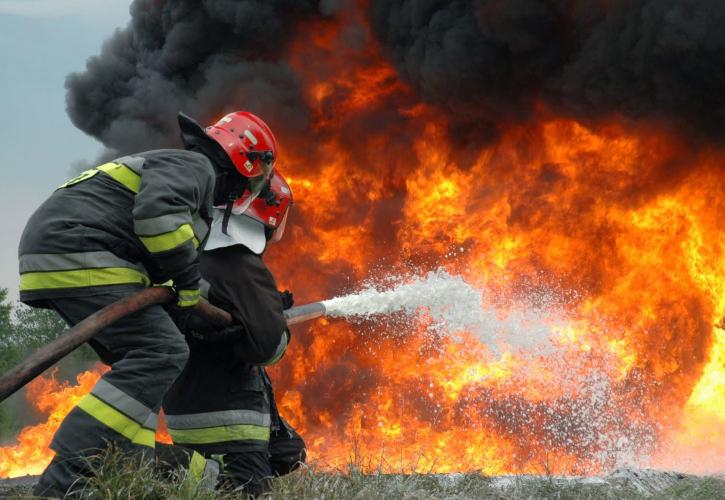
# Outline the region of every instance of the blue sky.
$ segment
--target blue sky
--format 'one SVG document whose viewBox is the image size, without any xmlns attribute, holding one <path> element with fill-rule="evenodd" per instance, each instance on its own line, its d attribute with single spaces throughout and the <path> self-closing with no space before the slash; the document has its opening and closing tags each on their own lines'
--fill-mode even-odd
<svg viewBox="0 0 725 500">
<path fill-rule="evenodd" d="M 35 209 L 52 191 L 67 178 L 74 162 L 93 160 L 102 148 L 100 144 L 75 128 L 66 115 L 64 81 L 67 74 L 84 69 L 87 58 L 98 53 L 103 41 L 111 35 L 115 28 L 125 26 L 129 18 L 128 10 L 131 0 L 0 0 L 0 195 L 0 233 L 2 237 L 0 248 L 0 287 L 9 288 L 11 298 L 17 298 L 17 246 L 25 223 Z"/>
</svg>

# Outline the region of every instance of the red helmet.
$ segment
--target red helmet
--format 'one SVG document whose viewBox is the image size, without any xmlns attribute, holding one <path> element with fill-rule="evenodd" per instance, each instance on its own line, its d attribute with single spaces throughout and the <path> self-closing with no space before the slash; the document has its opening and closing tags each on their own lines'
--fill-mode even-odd
<svg viewBox="0 0 725 500">
<path fill-rule="evenodd" d="M 273 231 L 272 241 L 279 241 L 284 233 L 288 212 L 293 201 L 292 190 L 284 178 L 275 168 L 267 189 L 263 190 L 261 194 L 249 203 L 247 200 L 251 193 L 247 190 L 240 198 L 235 201 L 232 214 L 243 214 L 264 224 L 266 228 Z"/>
<path fill-rule="evenodd" d="M 248 178 L 263 177 L 265 181 L 269 178 L 278 154 L 278 144 L 269 126 L 259 117 L 249 112 L 237 111 L 225 116 L 215 124 L 206 128 L 205 132 L 223 148 L 240 174 Z"/>
</svg>

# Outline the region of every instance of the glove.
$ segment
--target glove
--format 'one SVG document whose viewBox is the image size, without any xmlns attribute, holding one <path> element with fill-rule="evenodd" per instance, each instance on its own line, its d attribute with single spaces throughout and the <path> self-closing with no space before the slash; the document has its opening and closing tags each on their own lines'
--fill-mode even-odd
<svg viewBox="0 0 725 500">
<path fill-rule="evenodd" d="M 287 290 L 279 292 L 281 301 L 283 306 L 284 310 L 290 309 L 294 304 L 294 300 L 293 293 Z"/>
<path fill-rule="evenodd" d="M 182 333 L 186 334 L 191 330 L 190 325 L 193 321 L 195 314 L 194 307 L 179 307 L 175 304 L 165 306 L 168 313 L 177 327 Z"/>
</svg>

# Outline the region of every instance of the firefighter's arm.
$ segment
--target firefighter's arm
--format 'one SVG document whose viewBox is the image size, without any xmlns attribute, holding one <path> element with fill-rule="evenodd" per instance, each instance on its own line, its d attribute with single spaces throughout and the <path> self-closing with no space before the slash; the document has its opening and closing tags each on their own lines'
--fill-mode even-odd
<svg viewBox="0 0 725 500">
<path fill-rule="evenodd" d="M 194 218 L 202 209 L 207 210 L 212 201 L 214 185 L 214 170 L 209 160 L 199 154 L 183 151 L 177 151 L 169 155 L 147 157 L 142 172 L 140 190 L 136 196 L 133 212 L 135 232 L 150 254 L 163 279 L 173 279 L 178 296 L 178 306 L 189 307 L 198 303 L 200 277 L 198 255 L 199 238 L 194 231 Z"/>
<path fill-rule="evenodd" d="M 234 247 L 212 250 L 203 256 L 203 271 L 205 278 L 210 284 L 209 299 L 211 303 L 227 310 L 234 317 L 235 325 L 213 333 L 212 336 L 220 340 L 225 336 L 233 345 L 235 354 L 241 362 L 262 365 L 274 362 L 282 356 L 289 341 L 289 335 L 283 311 L 283 302 L 273 277 L 258 255 L 239 245 Z"/>
<path fill-rule="evenodd" d="M 274 364 L 281 360 L 287 349 L 291 336 L 289 329 L 285 328 L 280 338 L 280 340 L 276 348 L 271 357 L 262 356 L 255 360 L 251 360 L 247 349 L 243 342 L 235 343 L 233 347 L 236 358 L 244 362 L 266 366 L 269 366 Z"/>
<path fill-rule="evenodd" d="M 188 319 L 172 313 L 172 318 L 183 333 L 197 342 L 215 344 L 221 343 L 226 344 L 234 351 L 236 358 L 245 363 L 266 366 L 271 365 L 279 361 L 284 355 L 291 339 L 291 335 L 287 327 L 283 330 L 281 335 L 271 335 L 269 340 L 273 342 L 261 342 L 254 336 L 250 334 L 244 325 L 237 324 L 221 329 L 216 329 L 195 315 Z M 273 341 L 280 338 L 275 346 Z"/>
</svg>

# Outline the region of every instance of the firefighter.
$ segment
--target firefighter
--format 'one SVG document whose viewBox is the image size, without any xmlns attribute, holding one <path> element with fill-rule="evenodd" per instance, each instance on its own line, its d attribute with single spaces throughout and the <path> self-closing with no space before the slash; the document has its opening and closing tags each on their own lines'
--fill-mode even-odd
<svg viewBox="0 0 725 500">
<path fill-rule="evenodd" d="M 59 187 L 30 217 L 19 245 L 20 301 L 32 306 L 53 309 L 71 326 L 102 308 L 153 284 L 173 280 L 178 310 L 187 315 L 199 299 L 199 253 L 209 231 L 214 203 L 226 203 L 231 211 L 233 201 L 245 190 L 256 196 L 271 177 L 278 146 L 268 126 L 253 114 L 235 111 L 204 130 L 188 116 L 179 113 L 179 125 L 185 150 L 165 149 L 124 156 L 87 171 Z M 103 362 L 112 366 L 63 421 L 49 446 L 57 453 L 40 478 L 35 494 L 62 497 L 78 478 L 90 474 L 87 458 L 110 446 L 135 458 L 153 455 L 157 415 L 164 395 L 188 360 L 188 345 L 164 307 L 154 306 L 120 320 L 88 342 Z"/>
<path fill-rule="evenodd" d="M 188 364 L 165 397 L 163 407 L 169 432 L 175 444 L 190 448 L 207 456 L 221 457 L 222 469 L 219 486 L 235 488 L 256 496 L 269 490 L 271 477 L 288 473 L 304 461 L 306 452 L 303 440 L 277 412 L 270 380 L 263 367 L 279 361 L 291 339 L 282 310 L 292 306 L 293 300 L 289 292 L 278 292 L 274 278 L 263 262 L 262 255 L 269 242 L 278 241 L 283 235 L 292 198 L 291 190 L 282 176 L 275 171 L 269 187 L 248 206 L 246 196 L 238 200 L 230 217 L 225 218 L 223 209 L 216 209 L 206 250 L 201 258 L 202 292 L 212 304 L 230 311 L 237 325 L 218 331 L 211 330 L 192 318 L 179 327 L 186 332 L 191 352 Z"/>
</svg>

